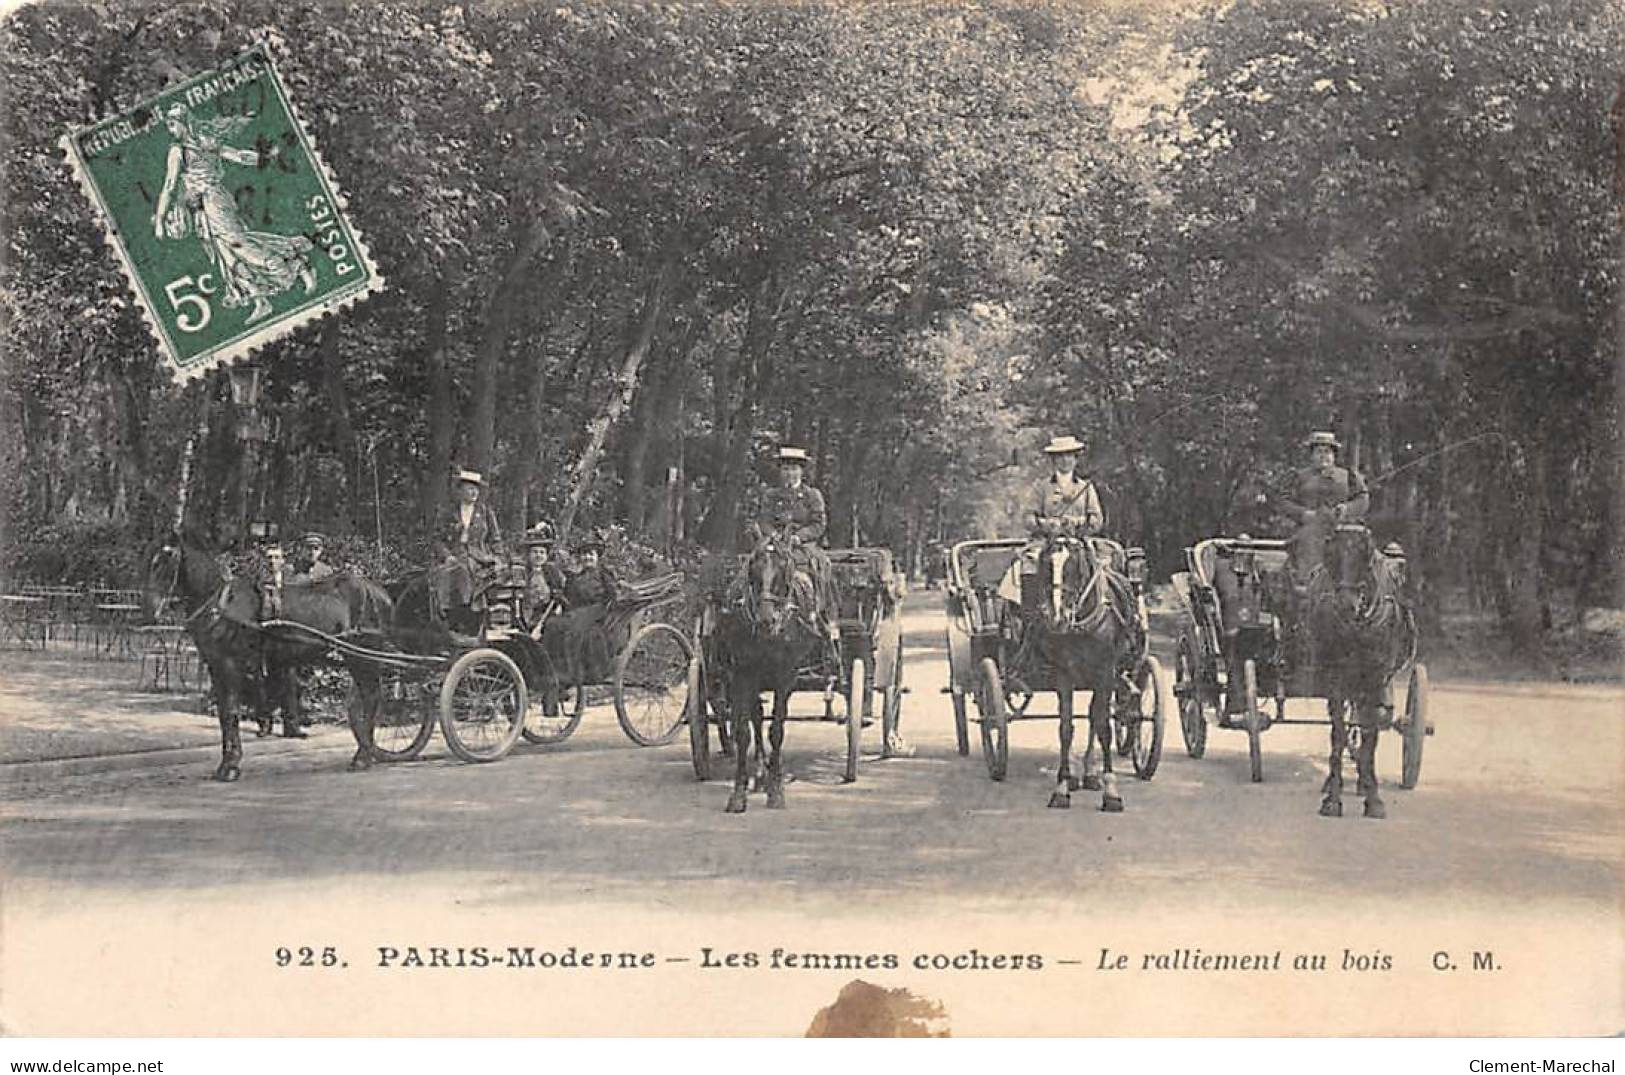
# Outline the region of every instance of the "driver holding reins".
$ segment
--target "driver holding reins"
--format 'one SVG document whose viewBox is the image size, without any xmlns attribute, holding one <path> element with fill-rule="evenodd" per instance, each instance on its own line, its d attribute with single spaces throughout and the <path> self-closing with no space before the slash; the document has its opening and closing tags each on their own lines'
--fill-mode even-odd
<svg viewBox="0 0 1625 1075">
<path fill-rule="evenodd" d="M 827 527 L 827 513 L 822 493 L 804 481 L 808 453 L 800 447 L 782 446 L 778 453 L 780 485 L 764 493 L 757 504 L 746 533 L 753 545 L 770 535 L 783 536 L 795 571 L 792 590 L 799 606 L 811 617 L 825 618 L 815 596 L 819 591 L 814 580 L 822 580 L 827 586 L 834 572 L 820 546 Z M 829 623 L 816 624 L 822 632 L 830 630 Z"/>
<path fill-rule="evenodd" d="M 1077 465 L 1085 445 L 1075 437 L 1067 435 L 1053 438 L 1043 450 L 1050 460 L 1051 474 L 1033 485 L 1029 494 L 1031 540 L 1012 564 L 998 586 L 998 596 L 1012 603 L 1021 603 L 1024 580 L 1036 578 L 1039 557 L 1048 538 L 1060 533 L 1081 538 L 1098 534 L 1104 524 L 1104 515 L 1096 488 L 1091 480 L 1077 474 Z"/>
</svg>

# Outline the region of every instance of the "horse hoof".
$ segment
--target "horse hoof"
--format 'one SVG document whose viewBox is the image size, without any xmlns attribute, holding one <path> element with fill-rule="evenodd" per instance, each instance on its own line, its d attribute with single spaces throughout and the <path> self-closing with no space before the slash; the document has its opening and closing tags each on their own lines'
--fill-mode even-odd
<svg viewBox="0 0 1625 1075">
<path fill-rule="evenodd" d="M 1341 802 L 1335 800 L 1327 799 L 1322 802 L 1319 811 L 1320 816 L 1334 818 L 1343 816 L 1343 807 Z"/>
<path fill-rule="evenodd" d="M 218 782 L 230 783 L 238 781 L 240 777 L 240 768 L 233 766 L 221 765 L 214 773 L 212 779 Z"/>
<path fill-rule="evenodd" d="M 1070 792 L 1075 792 L 1080 790 L 1081 784 L 1080 780 L 1075 776 L 1069 775 L 1067 779 L 1067 787 Z"/>
<path fill-rule="evenodd" d="M 785 797 L 781 790 L 780 792 L 769 791 L 767 796 L 766 805 L 767 809 L 781 810 L 785 809 L 786 805 Z"/>
<path fill-rule="evenodd" d="M 725 812 L 732 814 L 744 813 L 746 810 L 746 799 L 743 793 L 733 793 L 730 797 L 725 807 Z"/>
<path fill-rule="evenodd" d="M 1071 807 L 1071 799 L 1069 794 L 1063 793 L 1058 791 L 1053 793 L 1048 803 L 1048 808 L 1059 809 L 1066 809 Z"/>
<path fill-rule="evenodd" d="M 270 725 L 259 725 L 256 729 L 256 737 L 263 738 L 271 736 L 274 730 Z"/>
<path fill-rule="evenodd" d="M 1380 800 L 1367 800 L 1363 809 L 1365 818 L 1380 819 L 1384 819 L 1387 817 L 1385 806 Z"/>
<path fill-rule="evenodd" d="M 1103 798 L 1102 803 L 1100 808 L 1102 812 L 1115 813 L 1122 813 L 1124 810 L 1124 804 L 1122 799 L 1117 796 L 1108 795 Z"/>
<path fill-rule="evenodd" d="M 1101 779 L 1097 776 L 1089 775 L 1082 778 L 1080 785 L 1082 789 L 1090 791 L 1101 790 L 1102 786 Z"/>
<path fill-rule="evenodd" d="M 364 771 L 368 770 L 372 767 L 373 763 L 372 759 L 366 752 L 358 751 L 349 762 L 348 767 L 350 771 Z"/>
</svg>

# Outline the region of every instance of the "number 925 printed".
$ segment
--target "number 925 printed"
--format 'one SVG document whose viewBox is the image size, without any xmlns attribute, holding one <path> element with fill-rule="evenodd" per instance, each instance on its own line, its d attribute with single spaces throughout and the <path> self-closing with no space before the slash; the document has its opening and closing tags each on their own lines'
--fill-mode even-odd
<svg viewBox="0 0 1625 1075">
<path fill-rule="evenodd" d="M 319 948 L 304 946 L 300 947 L 277 947 L 274 952 L 275 963 L 278 968 L 295 967 L 313 967 L 328 968 L 347 967 L 348 963 L 340 958 L 336 948 L 331 946 Z"/>
</svg>

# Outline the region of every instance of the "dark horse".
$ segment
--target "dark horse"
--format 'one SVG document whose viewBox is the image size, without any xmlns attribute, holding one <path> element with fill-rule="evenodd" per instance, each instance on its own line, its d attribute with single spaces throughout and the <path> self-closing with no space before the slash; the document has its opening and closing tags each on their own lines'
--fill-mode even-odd
<svg viewBox="0 0 1625 1075">
<path fill-rule="evenodd" d="M 1392 725 L 1393 708 L 1391 678 L 1416 656 L 1417 630 L 1395 567 L 1375 548 L 1369 530 L 1361 525 L 1341 524 L 1326 545 L 1324 564 L 1311 570 L 1307 586 L 1308 624 L 1313 635 L 1318 688 L 1327 698 L 1331 729 L 1329 774 L 1323 786 L 1322 816 L 1342 816 L 1342 758 L 1346 749 L 1353 755 L 1365 817 L 1380 818 L 1387 816 L 1378 788 L 1374 754 L 1381 728 Z M 1350 711 L 1356 730 L 1351 747 Z"/>
<path fill-rule="evenodd" d="M 281 633 L 273 640 L 259 625 L 259 594 L 253 579 L 230 577 L 203 546 L 174 533 L 157 542 L 146 557 L 142 607 L 150 622 L 168 601 L 176 600 L 186 615 L 185 624 L 211 677 L 222 737 L 222 758 L 213 778 L 230 782 L 240 778 L 242 752 L 237 704 L 252 688 L 262 730 L 268 725 L 268 685 L 283 684 L 285 734 L 298 727 L 297 691 L 287 686 L 293 669 L 325 659 L 329 647 L 314 635 L 305 640 L 293 633 Z M 392 620 L 392 604 L 386 590 L 367 579 L 340 574 L 316 582 L 284 586 L 281 618 L 308 626 L 329 636 L 352 635 L 359 630 L 377 631 L 379 639 Z"/>
<path fill-rule="evenodd" d="M 823 664 L 824 649 L 833 643 L 818 627 L 835 602 L 827 573 L 814 572 L 812 594 L 794 584 L 796 565 L 786 544 L 771 535 L 758 543 L 727 590 L 717 614 L 715 651 L 728 685 L 729 709 L 732 715 L 735 782 L 724 810 L 732 814 L 746 811 L 749 757 L 753 732 L 758 770 L 758 790 L 765 790 L 769 809 L 785 807 L 782 747 L 788 704 L 800 669 Z M 773 691 L 772 725 L 766 741 L 772 750 L 764 763 L 762 691 Z"/>
<path fill-rule="evenodd" d="M 1063 536 L 1050 536 L 1039 557 L 1037 606 L 1024 610 L 1025 634 L 1054 673 L 1059 703 L 1060 762 L 1050 808 L 1068 808 L 1073 788 L 1103 789 L 1102 811 L 1122 812 L 1123 805 L 1113 768 L 1111 709 L 1124 657 L 1144 645 L 1138 605 L 1128 578 L 1111 559 L 1111 545 Z M 1082 780 L 1075 782 L 1071 768 L 1074 690 L 1090 690 L 1090 735 L 1082 766 Z M 1094 771 L 1093 756 L 1099 745 L 1105 773 L 1098 778 Z"/>
</svg>

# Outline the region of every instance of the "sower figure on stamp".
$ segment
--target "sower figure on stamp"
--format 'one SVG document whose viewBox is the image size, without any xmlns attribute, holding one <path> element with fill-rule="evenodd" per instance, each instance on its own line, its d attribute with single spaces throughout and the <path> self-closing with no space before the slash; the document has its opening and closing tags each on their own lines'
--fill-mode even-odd
<svg viewBox="0 0 1625 1075">
<path fill-rule="evenodd" d="M 747 538 L 753 546 L 770 537 L 781 538 L 787 547 L 793 567 L 792 592 L 796 605 L 812 622 L 821 637 L 833 637 L 833 623 L 829 620 L 827 602 L 818 598 L 833 592 L 833 568 L 821 546 L 827 529 L 827 516 L 824 498 L 820 491 L 805 482 L 806 451 L 800 447 L 783 446 L 778 453 L 780 485 L 765 491 L 755 506 L 746 530 Z"/>
<path fill-rule="evenodd" d="M 457 473 L 453 505 L 437 529 L 435 555 L 438 561 L 430 594 L 436 604 L 435 617 L 454 629 L 462 626 L 472 631 L 476 613 L 483 607 L 483 591 L 501 570 L 501 537 L 495 514 L 481 499 L 483 475 L 468 469 Z"/>
</svg>

